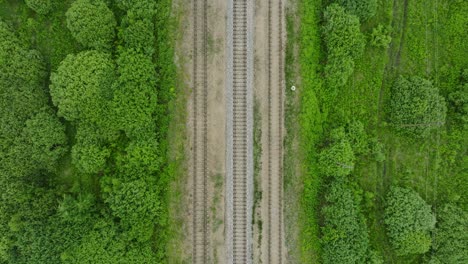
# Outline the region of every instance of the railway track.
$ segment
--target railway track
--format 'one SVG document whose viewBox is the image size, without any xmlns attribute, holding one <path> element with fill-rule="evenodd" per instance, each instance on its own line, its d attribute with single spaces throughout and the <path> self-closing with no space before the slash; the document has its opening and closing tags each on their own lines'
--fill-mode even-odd
<svg viewBox="0 0 468 264">
<path fill-rule="evenodd" d="M 252 117 L 253 113 L 252 102 L 252 86 L 253 74 L 251 49 L 253 41 L 252 35 L 252 0 L 229 0 L 228 5 L 228 83 L 227 88 L 228 114 L 227 121 L 228 144 L 227 159 L 228 168 L 227 177 L 227 208 L 228 212 L 227 221 L 227 231 L 228 263 L 252 263 L 251 241 L 252 231 L 251 219 L 252 207 L 253 152 L 252 135 Z"/>
<path fill-rule="evenodd" d="M 192 176 L 193 184 L 192 197 L 193 201 L 192 208 L 192 262 L 197 263 L 204 264 L 209 262 L 209 238 L 208 233 L 209 229 L 208 217 L 207 176 L 207 100 L 207 25 L 207 0 L 193 0 L 193 51 L 192 94 L 192 116 L 193 128 L 192 135 L 193 139 L 192 160 Z"/>
<path fill-rule="evenodd" d="M 282 175 L 283 167 L 283 91 L 284 84 L 283 35 L 283 8 L 281 0 L 269 0 L 268 3 L 268 132 L 268 143 L 267 147 L 268 159 L 268 196 L 268 216 L 267 225 L 268 232 L 267 259 L 268 263 L 283 263 L 283 242 L 283 208 L 282 204 L 283 194 L 283 179 Z"/>
</svg>

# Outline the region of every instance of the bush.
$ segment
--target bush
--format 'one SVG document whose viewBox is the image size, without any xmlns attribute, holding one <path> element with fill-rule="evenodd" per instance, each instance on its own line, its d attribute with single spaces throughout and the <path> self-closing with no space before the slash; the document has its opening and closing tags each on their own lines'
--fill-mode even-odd
<svg viewBox="0 0 468 264">
<path fill-rule="evenodd" d="M 334 180 L 331 186 L 325 197 L 327 205 L 323 207 L 322 211 L 324 219 L 324 224 L 321 241 L 323 246 L 323 263 L 328 263 L 332 264 L 339 263 L 365 263 L 369 249 L 369 241 L 367 227 L 363 216 L 360 211 L 359 204 L 355 197 L 351 188 L 345 181 Z"/>
<path fill-rule="evenodd" d="M 374 16 L 376 12 L 377 8 L 377 0 L 335 0 L 334 2 L 338 3 L 345 8 L 350 13 L 359 17 L 361 21 L 365 21 Z"/>
<path fill-rule="evenodd" d="M 430 231 L 435 227 L 435 218 L 431 211 L 431 207 L 414 191 L 410 189 L 397 187 L 392 187 L 387 197 L 384 218 L 387 229 L 387 233 L 390 238 L 391 243 L 398 256 L 414 254 L 421 254 L 427 252 L 431 245 Z"/>
<path fill-rule="evenodd" d="M 30 8 L 39 14 L 45 15 L 46 14 L 52 9 L 52 0 L 25 0 L 25 1 L 29 8 Z"/>
<path fill-rule="evenodd" d="M 66 13 L 66 20 L 68 29 L 70 30 L 73 36 L 78 42 L 87 47 L 98 49 L 109 49 L 115 36 L 116 21 L 114 15 L 104 2 L 100 0 L 90 1 L 92 0 L 76 0 Z"/>
<path fill-rule="evenodd" d="M 373 28 L 371 36 L 371 45 L 375 47 L 387 49 L 392 40 L 389 30 L 385 27 L 383 25 L 379 24 L 377 27 Z"/>
<path fill-rule="evenodd" d="M 332 132 L 331 138 L 332 140 L 331 144 L 321 151 L 318 162 L 321 173 L 326 176 L 339 177 L 343 177 L 350 174 L 354 168 L 354 163 L 355 157 L 351 145 L 346 137 L 343 129 L 341 128 Z"/>
<path fill-rule="evenodd" d="M 325 23 L 322 30 L 327 51 L 327 63 L 325 67 L 325 73 L 330 91 L 334 96 L 336 92 L 336 89 L 345 85 L 348 79 L 354 71 L 354 60 L 362 55 L 365 44 L 364 36 L 360 31 L 360 25 L 359 20 L 356 16 L 346 13 L 343 7 L 342 7 L 337 4 L 333 4 L 328 6 L 324 13 L 324 17 Z"/>
<path fill-rule="evenodd" d="M 354 152 L 355 154 L 360 155 L 367 155 L 369 152 L 369 140 L 363 124 L 363 123 L 358 120 L 354 120 L 347 124 L 347 136 Z"/>
<path fill-rule="evenodd" d="M 433 257 L 439 260 L 439 263 L 444 263 L 448 264 L 457 263 L 468 263 L 468 213 L 463 209 L 452 204 L 446 204 L 438 214 L 438 223 L 435 232 L 435 238 L 433 247 L 435 252 Z"/>
<path fill-rule="evenodd" d="M 399 132 L 415 137 L 427 137 L 433 129 L 444 125 L 447 111 L 445 101 L 443 97 L 439 95 L 438 88 L 434 87 L 430 81 L 419 77 L 411 77 L 407 78 L 400 76 L 393 85 L 391 93 L 390 112 L 390 119 L 394 128 Z"/>
</svg>

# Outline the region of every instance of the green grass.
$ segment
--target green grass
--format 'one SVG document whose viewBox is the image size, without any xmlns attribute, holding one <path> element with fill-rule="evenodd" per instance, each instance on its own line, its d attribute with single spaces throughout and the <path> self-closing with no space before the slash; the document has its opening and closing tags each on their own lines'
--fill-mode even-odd
<svg viewBox="0 0 468 264">
<path fill-rule="evenodd" d="M 433 1 L 413 0 L 379 1 L 377 14 L 361 26 L 362 33 L 369 36 L 375 26 L 381 24 L 392 28 L 392 42 L 387 49 L 372 47 L 368 42 L 362 58 L 356 60 L 355 71 L 345 87 L 341 90 L 334 105 L 326 105 L 320 96 L 323 92 L 321 81 L 323 50 L 320 41 L 320 13 L 324 8 L 319 1 L 299 0 L 300 32 L 288 27 L 287 65 L 299 65 L 299 77 L 291 66 L 286 69 L 288 84 L 297 83 L 299 100 L 287 100 L 286 124 L 289 132 L 295 129 L 292 116 L 298 116 L 300 130 L 299 145 L 303 147 L 293 151 L 295 157 L 299 157 L 301 180 L 303 186 L 300 224 L 301 228 L 300 237 L 303 263 L 320 263 L 320 217 L 318 211 L 321 201 L 321 185 L 314 162 L 314 156 L 319 149 L 318 145 L 326 131 L 355 119 L 361 120 L 365 125 L 367 133 L 378 138 L 385 146 L 386 161 L 379 163 L 368 157 L 358 157 L 352 177 L 366 193 L 373 193 L 373 198 L 363 199 L 363 210 L 367 218 L 372 246 L 384 256 L 386 263 L 421 263 L 428 256 L 397 257 L 389 244 L 383 223 L 384 198 L 389 187 L 394 184 L 412 187 L 437 211 L 437 207 L 448 201 L 455 202 L 466 208 L 467 198 L 463 193 L 468 187 L 466 181 L 466 170 L 467 132 L 451 124 L 449 115 L 447 125 L 424 140 L 416 140 L 397 135 L 387 124 L 388 108 L 391 87 L 396 77 L 400 75 L 425 77 L 433 81 L 440 89 L 441 95 L 447 96 L 459 82 L 461 70 L 468 67 L 467 21 L 468 3 L 464 1 Z M 293 171 L 289 166 L 295 163 L 285 158 L 285 181 L 292 179 Z M 286 155 L 290 151 L 293 140 L 286 138 Z M 294 46 L 299 45 L 299 53 L 294 55 Z M 291 16 L 288 24 L 295 25 Z"/>
</svg>

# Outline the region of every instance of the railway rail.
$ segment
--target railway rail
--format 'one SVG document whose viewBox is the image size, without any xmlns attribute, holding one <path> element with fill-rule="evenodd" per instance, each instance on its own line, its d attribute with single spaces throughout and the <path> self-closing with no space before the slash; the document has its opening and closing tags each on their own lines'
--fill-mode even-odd
<svg viewBox="0 0 468 264">
<path fill-rule="evenodd" d="M 251 217 L 252 209 L 252 192 L 253 170 L 252 117 L 253 113 L 252 100 L 253 61 L 252 56 L 252 23 L 253 17 L 252 0 L 228 0 L 228 55 L 227 100 L 228 104 L 227 119 L 228 123 L 227 128 L 227 162 L 228 168 L 226 181 L 227 191 L 227 207 L 228 215 L 226 219 L 227 225 L 227 263 L 252 263 L 252 257 L 251 241 L 252 233 Z"/>
</svg>

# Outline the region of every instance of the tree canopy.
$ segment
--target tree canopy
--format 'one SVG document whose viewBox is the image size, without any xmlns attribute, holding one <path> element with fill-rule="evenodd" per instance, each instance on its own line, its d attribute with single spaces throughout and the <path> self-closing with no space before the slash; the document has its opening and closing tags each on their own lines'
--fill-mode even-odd
<svg viewBox="0 0 468 264">
<path fill-rule="evenodd" d="M 448 264 L 453 263 L 464 263 L 468 262 L 468 213 L 461 208 L 453 204 L 445 204 L 439 212 L 438 210 L 438 222 L 434 234 L 435 234 L 435 238 L 433 246 L 435 253 L 432 257 L 440 263 Z"/>
<path fill-rule="evenodd" d="M 70 121 L 77 121 L 92 122 L 98 124 L 103 123 L 102 119 L 108 114 L 108 99 L 112 97 L 112 89 L 115 78 L 115 66 L 109 54 L 104 53 L 97 51 L 85 51 L 76 55 L 70 54 L 65 59 L 60 65 L 56 72 L 52 73 L 51 77 L 50 92 L 54 105 L 58 107 L 58 115 Z"/>
<path fill-rule="evenodd" d="M 113 13 L 102 0 L 76 0 L 66 13 L 66 18 L 67 26 L 76 40 L 86 47 L 98 49 L 109 49 L 115 37 L 115 29 L 117 24 Z"/>
<path fill-rule="evenodd" d="M 332 264 L 339 263 L 364 263 L 367 258 L 367 254 L 369 250 L 369 240 L 367 228 L 364 218 L 359 209 L 359 201 L 356 200 L 352 190 L 346 182 L 347 181 L 334 180 L 331 185 L 325 197 L 327 204 L 321 209 L 324 217 L 324 226 L 322 230 L 323 262 Z"/>
<path fill-rule="evenodd" d="M 445 123 L 447 109 L 444 98 L 439 95 L 438 88 L 433 86 L 430 81 L 419 77 L 407 77 L 400 76 L 392 86 L 390 108 L 390 119 L 393 126 L 397 131 L 415 137 L 426 137 L 435 128 L 442 127 Z"/>
<path fill-rule="evenodd" d="M 50 12 L 52 8 L 52 0 L 25 0 L 26 4 L 33 10 L 39 14 L 45 15 L 46 14 Z"/>
<path fill-rule="evenodd" d="M 430 249 L 431 241 L 430 231 L 434 228 L 436 222 L 430 206 L 420 197 L 418 193 L 411 189 L 398 187 L 392 187 L 387 196 L 384 216 L 384 220 L 387 229 L 387 233 L 391 240 L 392 245 L 398 255 L 402 255 L 421 254 L 426 252 Z"/>
<path fill-rule="evenodd" d="M 337 4 L 332 4 L 325 9 L 324 16 L 325 23 L 322 29 L 325 44 L 327 51 L 327 62 L 325 68 L 325 74 L 329 88 L 333 92 L 338 92 L 334 89 L 344 86 L 354 70 L 354 60 L 362 54 L 365 44 L 364 36 L 360 31 L 360 23 L 358 18 L 354 15 L 347 13 L 344 8 Z"/>
</svg>

